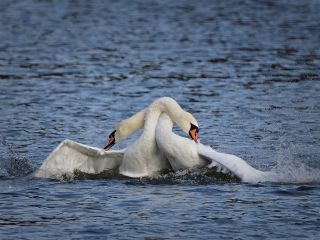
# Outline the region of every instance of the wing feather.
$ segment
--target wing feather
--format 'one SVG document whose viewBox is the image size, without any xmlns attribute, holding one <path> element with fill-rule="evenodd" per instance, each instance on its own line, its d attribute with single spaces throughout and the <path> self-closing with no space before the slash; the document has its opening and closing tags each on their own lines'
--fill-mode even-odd
<svg viewBox="0 0 320 240">
<path fill-rule="evenodd" d="M 90 173 L 92 174 L 99 173 L 105 170 L 113 169 L 119 167 L 122 161 L 124 153 L 124 149 L 122 150 L 113 150 L 107 152 L 101 149 L 89 146 L 72 141 L 67 139 L 60 143 L 56 149 L 52 151 L 52 152 L 43 163 L 39 169 L 35 172 L 35 176 L 38 177 L 50 178 L 59 175 L 72 173 L 76 170 L 86 173 Z"/>
<path fill-rule="evenodd" d="M 229 170 L 231 173 L 240 178 L 243 182 L 254 183 L 260 182 L 267 181 L 271 178 L 272 172 L 265 172 L 258 170 L 251 166 L 244 160 L 236 156 L 231 154 L 221 153 L 216 151 L 209 146 L 206 146 L 202 144 L 197 144 L 198 152 L 199 155 L 207 159 L 212 162 L 212 166 L 216 166 L 217 163 L 221 165 L 225 168 Z"/>
</svg>

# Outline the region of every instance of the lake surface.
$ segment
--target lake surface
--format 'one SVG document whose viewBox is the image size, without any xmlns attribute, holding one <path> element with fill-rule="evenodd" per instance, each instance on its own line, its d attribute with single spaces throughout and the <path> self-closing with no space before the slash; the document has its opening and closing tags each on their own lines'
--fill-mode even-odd
<svg viewBox="0 0 320 240">
<path fill-rule="evenodd" d="M 320 123 L 320 1 L 128 1 L 4 1 L 0 2 L 0 239 L 209 239 L 320 239 Z M 239 156 L 258 169 L 275 171 L 282 177 L 279 183 L 247 184 L 215 178 L 204 169 L 165 174 L 152 178 L 130 179 L 119 176 L 78 177 L 58 180 L 35 179 L 30 175 L 62 140 L 67 138 L 96 147 L 103 147 L 112 128 L 120 121 L 150 104 L 155 98 L 169 96 L 175 98 L 183 108 L 193 113 L 199 122 L 201 142 L 221 151 Z M 139 133 L 114 147 L 119 149 L 129 145 L 138 137 Z"/>
</svg>

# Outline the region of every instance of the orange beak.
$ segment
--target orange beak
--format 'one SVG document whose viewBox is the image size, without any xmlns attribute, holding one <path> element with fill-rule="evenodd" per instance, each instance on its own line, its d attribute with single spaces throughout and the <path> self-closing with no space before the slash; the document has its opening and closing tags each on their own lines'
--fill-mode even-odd
<svg viewBox="0 0 320 240">
<path fill-rule="evenodd" d="M 115 143 L 115 138 L 114 137 L 110 137 L 108 143 L 104 148 L 105 151 L 108 151 L 110 148 L 111 150 L 111 148 Z"/>
<path fill-rule="evenodd" d="M 198 136 L 197 129 L 193 129 L 189 131 L 189 134 L 192 139 L 197 143 L 199 142 L 199 137 Z"/>
</svg>

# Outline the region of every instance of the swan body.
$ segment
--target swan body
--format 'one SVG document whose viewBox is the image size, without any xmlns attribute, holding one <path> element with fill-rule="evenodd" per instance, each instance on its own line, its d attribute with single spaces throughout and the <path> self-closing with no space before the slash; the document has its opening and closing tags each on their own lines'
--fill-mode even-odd
<svg viewBox="0 0 320 240">
<path fill-rule="evenodd" d="M 151 176 L 164 169 L 170 168 L 170 163 L 158 148 L 155 138 L 156 132 L 156 128 L 159 118 L 162 113 L 167 113 L 171 120 L 177 123 L 184 132 L 188 133 L 191 124 L 198 126 L 197 122 L 191 114 L 183 110 L 176 101 L 169 97 L 165 97 L 155 100 L 149 107 L 143 111 L 144 115 L 144 121 L 143 125 L 144 129 L 140 138 L 125 150 L 123 159 L 119 169 L 120 173 L 123 175 L 131 177 L 138 177 Z M 117 133 L 121 136 L 127 136 L 133 132 L 128 132 L 122 133 L 123 129 L 129 129 L 125 125 L 129 123 L 134 123 L 139 127 L 133 127 L 130 129 L 138 129 L 142 124 L 138 120 L 142 119 L 139 114 L 137 122 L 134 117 L 129 121 L 120 123 L 116 128 L 115 138 L 117 139 Z"/>
<path fill-rule="evenodd" d="M 156 132 L 155 136 L 157 145 L 161 153 L 165 155 L 174 171 L 182 170 L 197 167 L 202 167 L 208 165 L 208 161 L 204 158 L 199 155 L 197 149 L 197 143 L 189 139 L 180 136 L 172 132 L 173 122 L 167 114 L 163 113 L 160 117 L 156 128 Z"/>
</svg>

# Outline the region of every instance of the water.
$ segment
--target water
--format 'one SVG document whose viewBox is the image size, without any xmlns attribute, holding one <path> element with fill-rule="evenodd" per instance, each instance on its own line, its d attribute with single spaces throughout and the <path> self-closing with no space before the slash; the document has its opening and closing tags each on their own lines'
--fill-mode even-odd
<svg viewBox="0 0 320 240">
<path fill-rule="evenodd" d="M 104 239 L 142 239 L 316 239 L 320 238 L 320 174 L 319 161 L 320 125 L 320 71 L 320 1 L 152 1 L 6 1 L 0 1 L 0 141 L 0 239 L 83 239 L 87 238 Z M 66 138 L 94 146 L 103 147 L 113 126 L 122 119 L 131 115 L 161 96 L 171 96 L 199 119 L 201 143 L 213 146 L 217 150 L 238 155 L 257 168 L 276 171 L 283 177 L 280 183 L 246 184 L 214 178 L 204 170 L 169 173 L 157 178 L 129 179 L 118 176 L 79 177 L 54 181 L 31 178 L 28 174 L 38 167 L 59 142 Z M 138 134 L 116 147 L 121 148 L 133 142 Z"/>
</svg>

